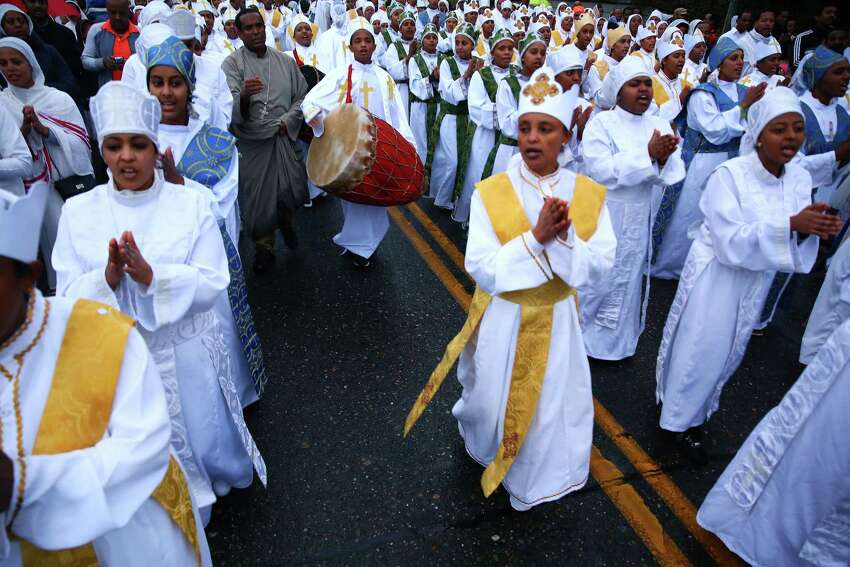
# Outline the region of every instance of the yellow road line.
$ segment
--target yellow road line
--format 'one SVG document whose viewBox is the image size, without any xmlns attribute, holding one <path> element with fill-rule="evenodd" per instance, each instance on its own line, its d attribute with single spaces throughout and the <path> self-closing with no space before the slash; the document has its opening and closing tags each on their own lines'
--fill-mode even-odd
<svg viewBox="0 0 850 567">
<path fill-rule="evenodd" d="M 611 501 L 624 517 L 637 535 L 659 563 L 664 566 L 686 566 L 691 564 L 679 548 L 666 533 L 658 520 L 635 489 L 625 482 L 622 472 L 612 463 L 603 457 L 595 444 L 592 448 L 590 468 L 592 474 Z M 402 231 L 432 271 L 464 310 L 468 312 L 471 297 L 446 267 L 428 244 L 419 234 L 410 222 L 397 209 L 391 208 L 389 212 L 391 218 Z"/>
<path fill-rule="evenodd" d="M 406 206 L 412 212 L 415 217 L 425 228 L 456 266 L 465 273 L 465 257 L 449 238 L 441 231 L 424 211 L 415 202 Z"/>
<path fill-rule="evenodd" d="M 738 566 L 745 565 L 737 556 L 730 552 L 722 542 L 713 534 L 703 529 L 696 521 L 696 508 L 687 497 L 661 468 L 639 445 L 625 430 L 609 411 L 594 397 L 594 417 L 596 423 L 617 447 L 679 520 L 701 545 L 713 560 L 721 565 Z M 461 267 L 463 263 L 463 255 L 450 239 L 438 228 L 415 203 L 407 206 L 456 265 L 455 257 L 460 257 Z M 426 217 L 427 223 L 421 219 L 420 215 Z"/>
</svg>

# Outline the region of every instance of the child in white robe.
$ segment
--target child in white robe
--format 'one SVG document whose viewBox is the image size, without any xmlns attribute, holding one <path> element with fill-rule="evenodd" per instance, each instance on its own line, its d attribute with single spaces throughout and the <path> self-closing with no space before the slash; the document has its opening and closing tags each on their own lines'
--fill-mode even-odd
<svg viewBox="0 0 850 567">
<path fill-rule="evenodd" d="M 417 420 L 459 356 L 458 377 L 464 392 L 453 408 L 468 454 L 486 468 L 481 483 L 487 497 L 501 484 L 509 494 L 512 508 L 522 511 L 580 489 L 588 478 L 593 421 L 590 374 L 579 323 L 575 288 L 589 286 L 600 280 L 613 262 L 616 241 L 604 201 L 605 187 L 559 167 L 558 156 L 569 135 L 575 94 L 563 94 L 548 68 L 538 69 L 522 92 L 519 110 L 520 154 L 512 158 L 508 170 L 481 182 L 473 196 L 465 266 L 477 285 L 466 325 L 452 343 L 417 400 L 405 423 L 406 434 Z"/>
<path fill-rule="evenodd" d="M 686 60 L 681 76 L 682 80 L 694 86 L 702 82 L 704 78 L 708 73 L 708 66 L 703 60 L 707 47 L 704 39 L 701 33 L 697 35 L 685 34 L 684 41 Z"/>
<path fill-rule="evenodd" d="M 383 67 L 396 82 L 405 112 L 409 113 L 409 73 L 408 64 L 413 55 L 418 49 L 418 43 L 415 39 L 416 29 L 416 16 L 410 12 L 405 12 L 400 19 L 400 38 L 392 43 L 384 54 L 381 62 Z"/>
<path fill-rule="evenodd" d="M 46 186 L 40 182 L 27 197 L 16 197 L 0 189 L 0 305 L 10 309 L 3 314 L 0 330 L 0 466 L 4 471 L 1 487 L 3 529 L 0 533 L 0 564 L 11 567 L 66 564 L 73 557 L 78 563 L 138 567 L 157 565 L 212 565 L 203 526 L 180 464 L 169 452 L 169 413 L 157 366 L 131 319 L 100 303 L 45 297 L 34 287 L 43 266 L 36 261 L 40 227 L 45 208 Z M 18 312 L 26 314 L 21 320 L 6 315 Z M 85 408 L 85 420 L 79 420 L 79 408 Z"/>
<path fill-rule="evenodd" d="M 627 55 L 632 42 L 631 36 L 625 26 L 607 29 L 605 45 L 605 53 L 597 59 L 589 69 L 586 77 L 582 85 L 582 92 L 585 98 L 603 109 L 608 109 L 614 106 L 615 101 L 605 101 L 602 96 L 602 83 L 609 72 L 618 65 Z"/>
<path fill-rule="evenodd" d="M 409 122 L 416 141 L 417 152 L 423 164 L 428 167 L 428 158 L 429 152 L 433 154 L 436 134 L 432 127 L 436 119 L 439 106 L 439 72 L 434 70 L 438 68 L 439 60 L 437 49 L 439 35 L 437 27 L 433 24 L 426 24 L 423 29 L 422 36 L 422 49 L 411 58 L 408 64 L 409 87 L 410 91 L 410 109 Z"/>
<path fill-rule="evenodd" d="M 784 82 L 785 77 L 779 74 L 779 67 L 781 56 L 781 48 L 778 43 L 772 42 L 760 42 L 755 47 L 754 55 L 755 59 L 755 64 L 750 73 L 742 77 L 740 81 L 741 84 L 748 87 L 757 85 L 763 83 L 767 83 L 769 91 Z"/>
<path fill-rule="evenodd" d="M 265 483 L 265 465 L 246 425 L 233 379 L 232 356 L 244 356 L 229 350 L 213 307 L 229 285 L 227 258 L 208 192 L 189 190 L 176 179 L 173 184 L 154 169 L 161 112 L 158 100 L 124 83 L 115 81 L 105 84 L 90 102 L 100 147 L 111 174 L 110 181 L 64 203 L 53 260 L 58 274 L 58 296 L 93 299 L 108 304 L 134 318 L 156 361 L 167 394 L 172 426 L 172 445 L 187 473 L 189 482 L 206 522 L 216 497 L 251 484 L 255 467 L 261 481 Z"/>
<path fill-rule="evenodd" d="M 585 129 L 581 150 L 586 171 L 592 178 L 608 187 L 607 202 L 617 240 L 617 251 L 613 269 L 609 277 L 583 291 L 581 305 L 585 344 L 589 356 L 605 360 L 620 360 L 634 355 L 638 341 L 644 327 L 650 288 L 649 278 L 644 279 L 651 253 L 652 207 L 654 194 L 664 186 L 677 183 L 685 178 L 685 168 L 676 136 L 669 122 L 648 112 L 652 101 L 652 74 L 640 58 L 628 58 L 608 74 L 604 88 L 612 90 L 607 96 L 617 102 L 617 106 L 592 118 Z"/>
<path fill-rule="evenodd" d="M 757 324 L 776 271 L 808 273 L 813 266 L 818 250 L 818 236 L 825 237 L 838 232 L 842 224 L 837 217 L 827 214 L 829 206 L 822 203 L 811 204 L 811 175 L 802 167 L 790 162 L 803 142 L 803 119 L 798 98 L 788 88 L 777 87 L 749 109 L 749 130 L 741 143 L 741 156 L 725 162 L 713 173 L 699 203 L 704 218 L 691 247 L 664 329 L 656 369 L 657 399 L 662 405 L 660 427 L 677 434 L 687 456 L 700 464 L 707 459 L 698 428 L 718 409 L 721 389 L 740 364 L 753 329 Z"/>
<path fill-rule="evenodd" d="M 659 70 L 652 75 L 653 87 L 654 110 L 655 114 L 670 123 L 676 133 L 680 130 L 676 123 L 683 117 L 684 104 L 688 95 L 694 86 L 682 79 L 681 75 L 685 62 L 685 56 L 684 41 L 677 35 L 672 42 L 660 42 L 657 49 L 658 59 L 660 66 Z"/>
<path fill-rule="evenodd" d="M 392 125 L 410 144 L 415 145 L 415 139 L 409 125 L 400 93 L 391 76 L 372 61 L 375 45 L 375 39 L 370 24 L 361 19 L 353 20 L 349 28 L 349 44 L 354 56 L 354 63 L 331 70 L 306 96 L 302 104 L 305 119 L 317 137 L 324 135 L 324 119 L 330 111 L 349 100 Z M 353 256 L 355 267 L 365 268 L 370 265 L 370 259 L 382 241 L 389 227 L 389 221 L 386 207 L 366 205 L 340 200 L 344 221 L 342 229 L 332 240 Z"/>
</svg>

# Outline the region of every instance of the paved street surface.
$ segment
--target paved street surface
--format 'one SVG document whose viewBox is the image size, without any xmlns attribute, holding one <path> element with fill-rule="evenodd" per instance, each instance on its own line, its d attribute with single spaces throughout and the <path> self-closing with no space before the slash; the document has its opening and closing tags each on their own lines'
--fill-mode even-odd
<svg viewBox="0 0 850 567">
<path fill-rule="evenodd" d="M 331 197 L 299 212 L 300 249 L 286 251 L 280 241 L 275 273 L 259 277 L 249 274 L 249 289 L 257 326 L 264 343 L 269 382 L 263 400 L 248 410 L 248 421 L 269 468 L 269 487 L 264 490 L 257 481 L 247 490 L 235 491 L 217 504 L 207 533 L 216 566 L 301 565 L 705 565 L 740 563 L 715 537 L 697 528 L 695 510 L 753 426 L 777 402 L 803 369 L 797 360 L 803 327 L 823 274 L 798 279 L 787 303 L 763 336 L 754 336 L 742 365 L 724 392 L 720 409 L 707 428 L 711 462 L 701 469 L 689 465 L 657 432 L 654 371 L 661 331 L 677 283 L 653 280 L 648 321 L 635 358 L 619 363 L 592 362 L 593 387 L 597 405 L 591 477 L 583 490 L 525 513 L 513 512 L 503 489 L 484 499 L 478 482 L 483 469 L 467 456 L 450 411 L 460 392 L 453 372 L 407 440 L 402 439 L 402 425 L 410 407 L 447 344 L 463 324 L 472 284 L 460 268 L 465 239 L 460 227 L 426 201 L 393 210 L 390 231 L 367 271 L 357 271 L 330 241 L 342 222 L 338 203 Z M 246 269 L 252 265 L 252 250 L 242 241 Z"/>
</svg>

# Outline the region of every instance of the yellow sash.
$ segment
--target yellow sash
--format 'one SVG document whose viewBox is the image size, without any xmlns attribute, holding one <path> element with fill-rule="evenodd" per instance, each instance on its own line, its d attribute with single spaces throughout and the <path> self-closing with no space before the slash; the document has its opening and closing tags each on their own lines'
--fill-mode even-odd
<svg viewBox="0 0 850 567">
<path fill-rule="evenodd" d="M 557 277 L 536 288 L 500 294 L 501 299 L 520 305 L 520 325 L 505 416 L 503 436 L 497 455 L 482 475 L 481 484 L 485 496 L 489 496 L 500 484 L 521 449 L 537 407 L 548 361 L 555 304 L 571 296 L 577 296 L 576 290 Z M 531 225 L 506 173 L 502 173 L 481 182 L 476 186 L 497 236 L 503 245 L 531 229 Z M 418 397 L 405 422 L 404 432 L 405 437 L 424 411 L 478 326 L 493 297 L 476 287 L 466 322 L 458 335 L 449 343 L 441 360 Z M 570 217 L 578 236 L 584 240 L 590 239 L 594 232 L 607 189 L 584 176 L 577 176 L 573 199 L 570 205 Z"/>
<path fill-rule="evenodd" d="M 58 357 L 52 383 L 32 452 L 33 455 L 52 455 L 92 447 L 103 438 L 107 428 L 128 337 L 135 321 L 117 311 L 93 301 L 79 300 L 75 304 L 68 322 Z M 195 522 L 187 483 L 178 464 L 172 459 L 163 480 L 152 496 L 170 515 L 190 543 L 200 564 L 200 552 Z M 75 548 L 55 551 L 41 550 L 25 540 L 19 540 L 24 567 L 89 567 L 98 565 L 93 545 L 89 544 Z"/>
<path fill-rule="evenodd" d="M 659 107 L 670 100 L 670 96 L 664 88 L 660 80 L 657 76 L 653 76 L 652 79 L 653 94 L 653 98 L 655 102 Z"/>
<path fill-rule="evenodd" d="M 609 65 L 606 59 L 600 59 L 593 64 L 596 68 L 599 74 L 600 80 L 604 80 L 609 70 Z"/>
</svg>

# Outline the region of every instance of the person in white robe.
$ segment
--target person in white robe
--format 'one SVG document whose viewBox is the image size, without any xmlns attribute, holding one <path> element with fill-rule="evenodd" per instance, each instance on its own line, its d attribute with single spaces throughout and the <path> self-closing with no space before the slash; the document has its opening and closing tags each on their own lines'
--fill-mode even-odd
<svg viewBox="0 0 850 567">
<path fill-rule="evenodd" d="M 453 210 L 454 202 L 462 187 L 458 187 L 457 180 L 465 174 L 466 165 L 470 150 L 468 96 L 469 83 L 475 71 L 484 66 L 484 61 L 473 56 L 472 52 L 477 35 L 472 25 L 465 23 L 457 27 L 454 34 L 455 42 L 454 55 L 445 57 L 439 67 L 439 90 L 441 98 L 440 110 L 434 128 L 438 133 L 433 157 L 429 159 L 429 197 L 433 198 L 436 206 L 448 210 Z"/>
<path fill-rule="evenodd" d="M 351 63 L 353 59 L 348 43 L 347 30 L 349 19 L 345 9 L 345 5 L 339 2 L 335 2 L 332 7 L 333 26 L 321 32 L 315 42 L 315 53 L 318 59 L 317 68 L 326 75 Z"/>
<path fill-rule="evenodd" d="M 739 82 L 743 85 L 748 87 L 763 83 L 767 83 L 769 90 L 781 84 L 787 85 L 784 77 L 779 72 L 779 66 L 781 58 L 781 48 L 777 42 L 760 43 L 755 46 L 754 56 L 755 62 L 750 72 L 741 78 Z"/>
<path fill-rule="evenodd" d="M 600 113 L 592 118 L 585 129 L 581 149 L 588 176 L 608 187 L 607 204 L 617 239 L 616 259 L 610 275 L 602 282 L 596 282 L 582 293 L 581 307 L 585 345 L 589 356 L 605 360 L 619 360 L 633 356 L 645 324 L 645 316 L 650 294 L 649 278 L 644 278 L 651 256 L 652 206 L 654 193 L 685 178 L 685 168 L 677 138 L 668 121 L 648 113 L 652 100 L 652 73 L 640 58 L 628 58 L 616 67 L 606 78 L 604 88 L 612 90 L 607 96 L 618 103 L 611 111 Z"/>
<path fill-rule="evenodd" d="M 493 174 L 494 165 L 488 158 L 497 141 L 498 123 L 498 114 L 496 108 L 496 98 L 499 84 L 509 75 L 515 76 L 518 70 L 509 64 L 515 48 L 512 36 L 508 30 L 498 30 L 491 39 L 490 54 L 490 64 L 478 70 L 472 77 L 469 84 L 468 99 L 470 126 L 474 129 L 466 171 L 461 192 L 455 204 L 452 219 L 465 225 L 468 221 L 472 196 L 475 190 L 475 184 Z"/>
<path fill-rule="evenodd" d="M 606 53 L 597 59 L 589 69 L 587 77 L 582 86 L 582 92 L 585 98 L 593 102 L 602 109 L 606 110 L 612 108 L 616 101 L 606 101 L 602 95 L 602 83 L 610 71 L 618 65 L 628 54 L 632 39 L 625 27 L 608 28 L 605 44 Z"/>
<path fill-rule="evenodd" d="M 693 35 L 687 34 L 683 37 L 684 41 L 686 60 L 681 76 L 682 80 L 694 86 L 704 81 L 708 74 L 708 65 L 703 60 L 707 49 L 707 45 L 702 35 Z"/>
<path fill-rule="evenodd" d="M 6 36 L 0 39 L 0 54 L 5 65 L 0 64 L 0 68 L 8 87 L 0 93 L 0 104 L 10 113 L 25 139 L 32 162 L 31 171 L 23 177 L 23 185 L 28 188 L 38 181 L 48 182 L 40 190 L 47 191 L 47 207 L 40 240 L 42 256 L 46 265 L 46 280 L 50 290 L 56 290 L 56 275 L 50 260 L 56 237 L 63 199 L 53 185 L 64 179 L 87 178 L 90 186 L 94 184 L 90 141 L 83 119 L 75 102 L 68 94 L 55 88 L 46 86 L 43 72 L 30 46 L 21 39 Z"/>
<path fill-rule="evenodd" d="M 0 564 L 11 567 L 65 564 L 72 556 L 78 563 L 138 567 L 157 565 L 212 565 L 203 526 L 180 464 L 169 452 L 170 424 L 165 394 L 156 364 L 131 319 L 97 302 L 44 297 L 35 286 L 42 269 L 37 257 L 40 226 L 46 203 L 46 190 L 34 191 L 24 197 L 0 190 L 0 304 L 22 317 L 4 317 L 0 329 L 0 446 L 2 518 L 4 528 L 0 534 Z M 85 424 L 61 402 L 68 399 L 87 409 Z"/>
<path fill-rule="evenodd" d="M 584 131 L 589 120 L 594 114 L 596 110 L 590 102 L 580 96 L 576 96 L 576 106 L 570 141 L 563 149 L 559 158 L 560 166 L 577 174 L 585 172 L 581 148 Z M 582 62 L 582 53 L 576 49 L 572 49 L 568 46 L 558 52 L 556 57 L 550 57 L 547 62 L 555 74 L 555 79 L 560 85 L 564 93 L 573 90 L 579 92 L 587 61 Z"/>
<path fill-rule="evenodd" d="M 655 49 L 658 38 L 654 32 L 642 26 L 640 26 L 634 39 L 639 48 L 631 53 L 630 56 L 640 59 L 644 64 L 650 73 L 654 73 L 656 69 L 658 61 L 656 57 Z"/>
<path fill-rule="evenodd" d="M 416 32 L 416 15 L 411 12 L 405 12 L 400 19 L 400 38 L 391 44 L 385 52 L 381 61 L 381 65 L 392 77 L 398 88 L 405 112 L 409 114 L 409 78 L 409 62 L 419 47 L 419 42 L 415 40 Z"/>
<path fill-rule="evenodd" d="M 411 58 L 408 64 L 408 68 L 410 96 L 410 107 L 409 122 L 416 141 L 417 152 L 422 162 L 427 168 L 429 151 L 433 155 L 436 142 L 436 134 L 432 127 L 436 120 L 439 107 L 439 57 L 437 51 L 437 46 L 439 42 L 439 30 L 432 24 L 426 24 L 422 33 L 422 49 Z"/>
<path fill-rule="evenodd" d="M 741 362 L 752 332 L 758 322 L 776 271 L 807 273 L 811 270 L 818 252 L 818 237 L 825 238 L 841 230 L 840 218 L 827 214 L 829 206 L 822 203 L 811 204 L 812 178 L 805 168 L 790 162 L 803 142 L 803 117 L 798 98 L 789 88 L 777 87 L 749 109 L 749 127 L 741 145 L 741 156 L 722 163 L 711 176 L 700 199 L 700 208 L 704 218 L 696 232 L 664 329 L 656 367 L 657 401 L 662 404 L 660 423 L 662 429 L 676 433 L 687 456 L 700 464 L 708 459 L 702 442 L 700 428 L 718 408 L 723 387 Z"/>
<path fill-rule="evenodd" d="M 801 350 L 799 359 L 802 364 L 810 364 L 814 358 L 835 330 L 846 321 L 850 320 L 850 243 L 850 239 L 845 238 L 835 254 L 831 258 L 829 268 L 807 322 L 805 331 L 802 339 Z"/>
<path fill-rule="evenodd" d="M 504 171 L 511 157 L 518 152 L 518 109 L 521 90 L 526 86 L 532 74 L 544 65 L 547 52 L 547 44 L 543 39 L 534 34 L 528 34 L 519 46 L 520 60 L 521 64 L 519 72 L 514 75 L 509 75 L 500 82 L 496 95 L 496 111 L 498 123 L 499 134 L 493 147 L 489 152 L 487 165 L 491 175 Z"/>
<path fill-rule="evenodd" d="M 755 13 L 753 21 L 753 28 L 741 36 L 736 42 L 744 52 L 744 67 L 742 76 L 747 76 L 756 66 L 757 60 L 757 50 L 760 45 L 769 44 L 774 44 L 781 52 L 781 47 L 776 39 L 772 35 L 775 19 L 773 8 L 768 7 Z"/>
<path fill-rule="evenodd" d="M 663 233 L 652 270 L 652 276 L 664 279 L 678 279 L 691 245 L 690 228 L 702 218 L 699 202 L 708 178 L 717 166 L 736 156 L 741 137 L 746 129 L 746 110 L 764 94 L 766 86 L 745 87 L 737 83 L 743 67 L 743 52 L 731 39 L 722 38 L 710 53 L 709 67 L 713 72 L 717 71 L 717 79 L 696 86 L 687 101 L 687 128 L 683 148 L 687 170 L 687 175 Z"/>
<path fill-rule="evenodd" d="M 415 139 L 409 125 L 400 94 L 391 76 L 371 60 L 375 50 L 375 40 L 370 24 L 361 18 L 352 22 L 349 28 L 349 44 L 355 58 L 351 64 L 333 69 L 307 94 L 302 104 L 303 113 L 315 136 L 320 138 L 324 133 L 324 119 L 330 111 L 342 104 L 354 103 L 392 125 L 408 142 L 415 146 Z M 386 207 L 372 206 L 340 200 L 344 217 L 343 228 L 332 240 L 345 251 L 352 254 L 355 266 L 364 268 L 370 266 L 370 259 L 382 241 L 389 227 L 389 221 Z"/>
<path fill-rule="evenodd" d="M 684 81 L 681 76 L 685 63 L 685 54 L 684 43 L 681 37 L 676 36 L 672 42 L 660 42 L 657 49 L 657 53 L 659 64 L 659 70 L 652 74 L 654 109 L 654 113 L 671 124 L 676 132 L 684 129 L 684 117 L 683 112 L 688 95 L 694 86 Z"/>
<path fill-rule="evenodd" d="M 593 425 L 591 378 L 579 321 L 576 288 L 588 288 L 601 280 L 613 263 L 616 241 L 605 204 L 605 187 L 559 167 L 558 156 L 569 135 L 575 94 L 563 94 L 548 67 L 537 70 L 520 96 L 520 153 L 512 158 L 508 170 L 481 182 L 473 197 L 465 266 L 477 286 L 465 327 L 450 344 L 442 360 L 418 398 L 405 423 L 406 435 L 420 416 L 459 356 L 457 375 L 463 391 L 453 410 L 468 454 L 486 468 L 480 483 L 487 497 L 501 484 L 507 490 L 512 508 L 524 511 L 582 488 L 588 479 Z"/>
<path fill-rule="evenodd" d="M 835 331 L 781 401 L 757 425 L 708 494 L 698 511 L 697 522 L 704 528 L 717 535 L 729 549 L 751 565 L 762 567 L 779 567 L 805 565 L 837 566 L 850 564 L 850 446 L 845 442 L 849 425 L 847 408 L 850 403 L 850 321 L 844 321 Z"/>
<path fill-rule="evenodd" d="M 157 133 L 161 112 L 158 100 L 128 85 L 114 81 L 104 85 L 90 103 L 101 150 L 111 174 L 109 182 L 67 201 L 63 209 L 53 259 L 58 275 L 57 296 L 98 300 L 133 317 L 157 364 L 167 396 L 172 426 L 172 446 L 180 459 L 205 522 L 217 497 L 227 494 L 232 487 L 247 487 L 253 479 L 252 464 L 264 484 L 266 480 L 265 464 L 246 426 L 233 377 L 233 354 L 228 349 L 213 306 L 229 284 L 227 258 L 208 192 L 189 190 L 170 174 L 171 182 L 153 168 L 159 145 Z"/>
<path fill-rule="evenodd" d="M 177 38 L 171 36 L 161 44 L 150 47 L 146 58 L 148 67 L 148 90 L 158 98 L 163 112 L 157 135 L 160 146 L 165 148 L 163 166 L 169 175 L 182 176 L 184 185 L 212 196 L 212 209 L 222 235 L 230 274 L 230 283 L 226 294 L 221 294 L 216 301 L 214 311 L 218 319 L 233 362 L 233 380 L 243 407 L 258 400 L 266 383 L 261 343 L 257 334 L 248 300 L 243 267 L 237 247 L 239 241 L 240 223 L 237 202 L 239 171 L 238 151 L 232 135 L 192 116 L 190 103 L 196 83 L 194 65 L 197 60 L 189 49 Z"/>
<path fill-rule="evenodd" d="M 213 35 L 208 42 L 208 49 L 220 53 L 222 57 L 226 57 L 235 52 L 243 46 L 243 42 L 239 37 L 236 22 L 238 12 L 228 7 L 221 16 L 220 20 L 223 26 L 222 31 Z"/>
<path fill-rule="evenodd" d="M 4 105 L 0 105 L 0 134 L 2 141 L 0 145 L 0 188 L 19 196 L 25 193 L 23 179 L 31 176 L 33 167 L 33 160 L 28 146 L 13 115 L 7 110 Z"/>
<path fill-rule="evenodd" d="M 293 16 L 290 24 L 292 45 L 293 49 L 284 52 L 295 59 L 299 66 L 306 65 L 319 69 L 319 61 L 317 53 L 315 37 L 313 26 L 308 18 L 299 13 Z"/>
</svg>

